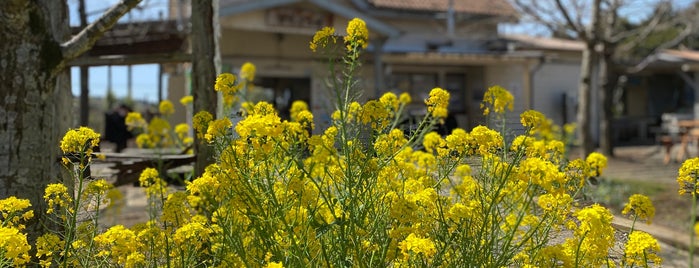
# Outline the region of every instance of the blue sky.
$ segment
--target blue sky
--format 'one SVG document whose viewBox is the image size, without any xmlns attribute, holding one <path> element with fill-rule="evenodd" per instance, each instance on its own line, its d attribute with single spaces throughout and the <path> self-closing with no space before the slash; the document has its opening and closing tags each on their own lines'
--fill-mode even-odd
<svg viewBox="0 0 699 268">
<path fill-rule="evenodd" d="M 150 64 L 146 65 L 132 65 L 132 98 L 135 100 L 144 100 L 152 102 L 157 102 L 158 69 L 158 64 Z M 140 10 L 133 10 L 129 19 L 129 14 L 123 17 L 119 22 L 125 22 L 130 19 L 139 21 L 144 20 L 157 20 L 161 11 L 165 17 L 167 14 L 167 4 L 168 0 L 144 0 L 140 6 L 147 7 Z M 108 66 L 89 67 L 89 85 L 91 97 L 102 97 L 106 96 L 108 87 Z M 112 78 L 112 88 L 116 97 L 121 99 L 127 97 L 127 76 L 128 78 L 127 66 L 111 66 Z M 88 23 L 96 20 L 105 10 L 119 1 L 115 0 L 85 0 L 86 4 L 86 12 L 88 15 Z M 72 83 L 71 88 L 74 96 L 80 96 L 80 77 L 79 68 L 71 67 Z M 72 26 L 79 26 L 78 11 L 78 0 L 68 0 L 70 12 L 70 22 Z M 166 88 L 167 84 L 163 83 L 164 94 L 166 94 Z"/>
</svg>

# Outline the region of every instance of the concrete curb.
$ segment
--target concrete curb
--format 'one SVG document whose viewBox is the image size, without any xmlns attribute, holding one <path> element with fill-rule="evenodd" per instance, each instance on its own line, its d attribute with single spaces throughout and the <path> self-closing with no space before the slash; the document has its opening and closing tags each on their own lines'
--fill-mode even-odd
<svg viewBox="0 0 699 268">
<path fill-rule="evenodd" d="M 650 234 L 657 239 L 662 242 L 682 250 L 689 250 L 690 246 L 690 236 L 686 232 L 682 232 L 662 226 L 656 225 L 649 225 L 644 222 L 637 221 L 634 226 L 634 230 L 639 230 Z M 632 220 L 616 216 L 615 216 L 612 222 L 613 227 L 619 230 L 627 232 L 631 230 L 633 222 Z M 696 250 L 694 255 L 697 255 Z"/>
</svg>

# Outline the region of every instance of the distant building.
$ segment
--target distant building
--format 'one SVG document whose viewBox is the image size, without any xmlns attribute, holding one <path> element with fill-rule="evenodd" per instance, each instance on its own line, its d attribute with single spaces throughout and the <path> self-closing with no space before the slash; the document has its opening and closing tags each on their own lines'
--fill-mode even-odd
<svg viewBox="0 0 699 268">
<path fill-rule="evenodd" d="M 309 103 L 320 125 L 329 117 L 325 85 L 326 67 L 319 57 L 308 49 L 308 45 L 314 33 L 323 26 L 333 26 L 340 35 L 351 18 L 358 17 L 366 22 L 370 32 L 369 48 L 366 53 L 360 81 L 364 99 L 376 98 L 385 92 L 410 92 L 416 105 L 412 113 L 421 113 L 422 101 L 433 87 L 441 87 L 450 91 L 452 98 L 449 111 L 456 116 L 459 127 L 468 129 L 484 122 L 480 107 L 483 94 L 489 86 L 500 85 L 512 92 L 516 99 L 515 110 L 510 121 L 514 126 L 519 124 L 518 113 L 527 109 L 538 109 L 560 124 L 574 120 L 575 107 L 582 43 L 556 39 L 498 35 L 498 24 L 517 22 L 518 12 L 505 0 L 454 0 L 451 9 L 448 0 L 417 1 L 377 0 L 220 0 L 221 39 L 220 46 L 224 70 L 234 72 L 247 60 L 257 65 L 256 85 L 265 88 L 279 109 L 284 111 L 293 100 L 301 99 Z M 186 72 L 170 74 L 168 98 L 176 100 L 187 92 L 184 81 Z M 187 8 L 173 8 L 171 13 L 188 13 Z"/>
</svg>

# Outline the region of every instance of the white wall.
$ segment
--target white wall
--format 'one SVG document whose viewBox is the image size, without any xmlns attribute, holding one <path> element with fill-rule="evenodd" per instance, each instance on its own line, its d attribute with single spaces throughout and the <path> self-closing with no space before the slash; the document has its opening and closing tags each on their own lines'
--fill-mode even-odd
<svg viewBox="0 0 699 268">
<path fill-rule="evenodd" d="M 506 138 L 512 138 L 524 131 L 520 121 L 519 116 L 524 110 L 529 109 L 527 102 L 527 84 L 525 77 L 527 74 L 527 66 L 524 62 L 514 62 L 507 64 L 490 65 L 485 67 L 485 88 L 498 85 L 506 89 L 514 96 L 515 100 L 513 112 L 506 110 L 506 129 L 510 132 L 506 133 Z M 498 128 L 500 127 L 495 125 L 490 125 L 491 128 L 495 127 Z"/>
<path fill-rule="evenodd" d="M 565 122 L 563 106 L 564 101 L 563 96 L 564 93 L 573 100 L 577 98 L 578 92 L 578 83 L 580 75 L 580 64 L 573 62 L 566 62 L 562 63 L 544 63 L 538 70 L 534 70 L 532 108 L 543 113 L 557 124 L 560 125 Z M 575 117 L 576 107 L 568 107 L 568 122 L 574 121 Z M 574 100 L 572 102 L 568 104 L 575 104 Z"/>
</svg>

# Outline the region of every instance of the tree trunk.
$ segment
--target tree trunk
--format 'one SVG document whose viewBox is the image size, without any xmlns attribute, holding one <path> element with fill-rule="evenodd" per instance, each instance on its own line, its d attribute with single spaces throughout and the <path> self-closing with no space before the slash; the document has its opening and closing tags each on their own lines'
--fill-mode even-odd
<svg viewBox="0 0 699 268">
<path fill-rule="evenodd" d="M 613 102 L 613 90 L 616 86 L 617 78 L 612 67 L 613 63 L 611 58 L 611 54 L 604 52 L 599 59 L 600 63 L 600 68 L 599 73 L 600 77 L 599 102 L 602 106 L 602 112 L 600 120 L 600 152 L 609 157 L 614 157 L 614 151 L 613 153 L 614 146 L 612 136 L 611 122 L 613 118 L 612 106 Z"/>
<path fill-rule="evenodd" d="M 12 196 L 30 200 L 35 217 L 25 225 L 31 242 L 42 232 L 42 227 L 51 226 L 51 221 L 45 221 L 43 194 L 46 185 L 50 183 L 63 182 L 70 188 L 73 182 L 72 178 L 61 176 L 59 141 L 69 128 L 72 121 L 72 95 L 70 89 L 70 78 L 65 68 L 67 61 L 77 57 L 93 46 L 94 42 L 124 14 L 136 5 L 141 0 L 125 0 L 107 11 L 99 20 L 71 39 L 68 21 L 68 9 L 65 1 L 50 0 L 27 1 L 23 0 L 9 0 L 0 2 L 0 49 L 3 53 L 0 63 L 0 200 Z"/>
<path fill-rule="evenodd" d="M 80 78 L 80 90 L 79 119 L 79 124 L 82 126 L 89 126 L 89 66 L 79 66 Z M 87 21 L 85 0 L 79 0 L 79 5 L 78 9 L 81 27 L 87 26 Z M 113 107 L 107 107 L 107 109 L 111 109 Z"/>
<path fill-rule="evenodd" d="M 584 158 L 594 150 L 594 143 L 592 138 L 590 118 L 591 114 L 591 104 L 590 99 L 591 93 L 592 75 L 594 71 L 594 44 L 588 43 L 583 53 L 581 67 L 581 73 L 579 87 L 578 105 L 577 124 L 578 122 L 579 137 L 581 148 L 580 157 Z"/>
<path fill-rule="evenodd" d="M 194 113 L 201 111 L 206 111 L 216 116 L 217 102 L 217 95 L 213 88 L 217 74 L 220 72 L 220 57 L 218 45 L 218 38 L 219 34 L 218 25 L 218 0 L 202 0 L 200 1 L 192 1 L 191 28 L 192 59 L 193 69 L 192 79 L 194 103 Z M 206 166 L 214 162 L 213 154 L 214 154 L 213 148 L 208 145 L 205 140 L 197 138 L 195 142 L 195 150 L 197 157 L 195 168 L 195 175 L 198 176 L 202 174 Z"/>
<path fill-rule="evenodd" d="M 44 209 L 42 197 L 45 186 L 50 183 L 60 182 L 59 140 L 70 124 L 70 102 L 65 106 L 70 87 L 58 87 L 69 83 L 69 78 L 65 72 L 50 73 L 62 60 L 60 45 L 56 40 L 66 40 L 68 32 L 67 9 L 64 1 L 3 1 L 0 8 L 0 51 L 4 51 L 0 66 L 0 200 L 12 196 L 30 200 L 35 211 L 34 219 L 26 225 L 30 238 L 35 238 L 41 225 L 37 223 L 43 219 Z"/>
</svg>

